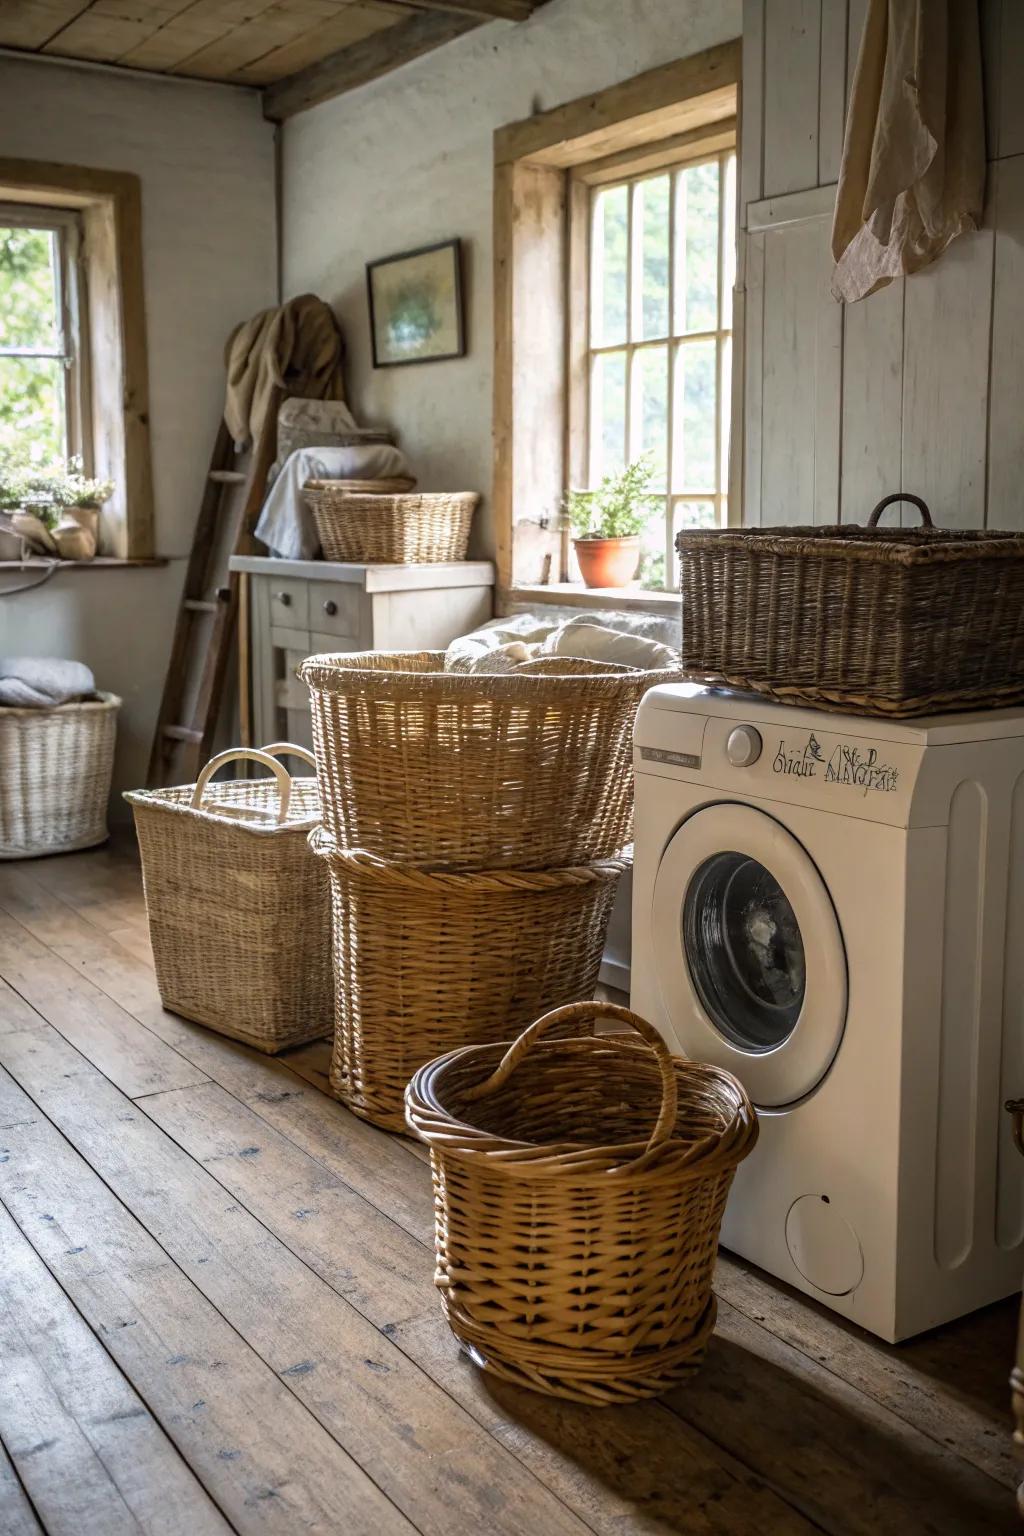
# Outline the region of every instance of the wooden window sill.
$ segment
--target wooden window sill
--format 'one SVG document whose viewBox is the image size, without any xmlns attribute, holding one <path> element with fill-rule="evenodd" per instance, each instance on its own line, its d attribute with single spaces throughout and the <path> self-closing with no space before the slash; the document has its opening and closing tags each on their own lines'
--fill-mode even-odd
<svg viewBox="0 0 1024 1536">
<path fill-rule="evenodd" d="M 596 589 L 584 587 L 580 584 L 567 582 L 542 585 L 524 585 L 511 588 L 504 594 L 508 603 L 531 604 L 542 603 L 599 609 L 619 609 L 626 608 L 662 614 L 678 608 L 681 598 L 678 592 L 647 590 L 637 587 Z"/>
<path fill-rule="evenodd" d="M 97 556 L 90 560 L 61 560 L 40 556 L 34 556 L 24 560 L 8 560 L 0 561 L 0 571 L 34 571 L 47 568 L 52 565 L 61 570 L 86 570 L 92 568 L 106 569 L 128 567 L 163 567 L 169 563 L 168 557 L 125 557 Z"/>
</svg>

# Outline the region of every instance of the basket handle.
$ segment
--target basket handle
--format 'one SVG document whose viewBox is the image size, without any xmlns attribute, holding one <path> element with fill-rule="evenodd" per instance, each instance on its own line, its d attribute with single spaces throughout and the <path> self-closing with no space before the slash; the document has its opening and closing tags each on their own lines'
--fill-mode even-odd
<svg viewBox="0 0 1024 1536">
<path fill-rule="evenodd" d="M 279 802 L 277 824 L 282 825 L 287 817 L 291 792 L 291 778 L 286 769 L 270 751 L 252 748 L 232 748 L 215 755 L 199 773 L 190 804 L 192 809 L 199 809 L 208 783 L 218 769 L 230 762 L 242 760 L 258 762 L 272 772 L 277 780 L 279 792 Z M 288 743 L 278 743 L 273 746 L 278 753 L 286 748 L 304 754 L 305 748 L 292 748 Z"/>
<path fill-rule="evenodd" d="M 934 526 L 930 511 L 924 500 L 915 494 L 902 492 L 888 495 L 878 502 L 869 517 L 867 525 L 870 529 L 876 527 L 885 508 L 892 504 L 904 501 L 911 503 L 920 511 L 922 519 L 922 525 L 929 528 Z"/>
<path fill-rule="evenodd" d="M 291 755 L 299 758 L 309 766 L 315 769 L 316 765 L 315 758 L 312 752 L 297 744 L 283 741 L 266 745 L 260 750 L 269 756 L 276 758 L 280 756 Z"/>
<path fill-rule="evenodd" d="M 545 1014 L 531 1025 L 513 1042 L 492 1074 L 482 1082 L 466 1090 L 464 1097 L 471 1101 L 487 1097 L 505 1083 L 535 1042 L 553 1026 L 599 1013 L 629 1024 L 649 1045 L 657 1058 L 662 1084 L 662 1102 L 658 1118 L 643 1155 L 647 1156 L 669 1140 L 676 1125 L 678 1100 L 676 1078 L 673 1059 L 664 1040 L 656 1028 L 641 1016 L 619 1005 L 591 1000 L 562 1006 Z"/>
</svg>

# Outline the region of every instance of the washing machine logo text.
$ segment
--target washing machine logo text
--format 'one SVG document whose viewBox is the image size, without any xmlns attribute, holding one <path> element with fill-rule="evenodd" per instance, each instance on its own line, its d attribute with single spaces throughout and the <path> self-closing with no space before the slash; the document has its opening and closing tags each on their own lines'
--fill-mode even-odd
<svg viewBox="0 0 1024 1536">
<path fill-rule="evenodd" d="M 806 778 L 817 778 L 817 766 L 824 763 L 824 756 L 820 744 L 812 732 L 802 748 L 787 748 L 785 740 L 781 738 L 772 765 L 774 773 Z"/>
<path fill-rule="evenodd" d="M 893 765 L 879 761 L 877 749 L 871 747 L 866 751 L 852 743 L 840 743 L 831 755 L 825 770 L 825 782 L 852 786 L 867 791 L 890 793 L 896 790 L 899 771 Z"/>
</svg>

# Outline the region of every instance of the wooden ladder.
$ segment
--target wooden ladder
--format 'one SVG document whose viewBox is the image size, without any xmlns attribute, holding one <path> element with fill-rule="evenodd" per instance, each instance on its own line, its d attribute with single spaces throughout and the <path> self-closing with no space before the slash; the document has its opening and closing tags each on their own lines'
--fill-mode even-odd
<svg viewBox="0 0 1024 1536">
<path fill-rule="evenodd" d="M 250 452 L 239 458 L 224 420 L 219 425 L 193 539 L 149 764 L 149 788 L 194 781 L 212 752 L 239 610 L 240 581 L 237 574 L 228 570 L 231 555 L 255 552 L 253 532 L 265 495 L 267 478 L 276 450 L 276 426 L 279 392 L 275 392 L 267 412 L 265 428 Z"/>
</svg>

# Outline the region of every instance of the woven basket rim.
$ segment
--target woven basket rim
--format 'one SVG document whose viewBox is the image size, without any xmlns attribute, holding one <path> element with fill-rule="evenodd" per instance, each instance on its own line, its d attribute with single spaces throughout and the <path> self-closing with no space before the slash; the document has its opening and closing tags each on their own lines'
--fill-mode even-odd
<svg viewBox="0 0 1024 1536">
<path fill-rule="evenodd" d="M 679 530 L 674 544 L 679 555 L 702 548 L 706 551 L 730 550 L 747 555 L 764 554 L 795 558 L 813 557 L 905 565 L 982 560 L 1024 559 L 1024 534 L 1011 530 L 970 530 L 937 528 L 871 529 L 861 525 L 828 525 L 816 531 L 801 525 L 783 525 L 759 528 Z"/>
<path fill-rule="evenodd" d="M 669 1179 L 704 1177 L 707 1164 L 729 1138 L 742 1131 L 728 1161 L 735 1165 L 751 1151 L 758 1135 L 757 1115 L 742 1086 L 732 1074 L 711 1064 L 676 1058 L 676 1073 L 715 1083 L 732 1094 L 736 1105 L 729 1122 L 718 1131 L 686 1145 L 670 1142 L 648 1155 L 648 1137 L 614 1143 L 572 1142 L 541 1143 L 500 1136 L 459 1118 L 444 1106 L 440 1095 L 445 1074 L 452 1065 L 469 1057 L 481 1059 L 488 1068 L 498 1065 L 512 1041 L 461 1046 L 420 1067 L 411 1079 L 405 1093 L 407 1123 L 422 1142 L 443 1156 L 485 1164 L 491 1172 L 521 1180 L 532 1179 L 545 1182 L 571 1177 L 574 1185 L 607 1184 L 610 1179 L 657 1184 Z M 540 1061 L 544 1054 L 563 1056 L 587 1052 L 593 1045 L 647 1055 L 645 1043 L 614 1035 L 542 1040 L 534 1047 Z M 431 1129 L 416 1121 L 424 1114 L 436 1122 Z M 592 1164 L 588 1168 L 577 1166 L 585 1158 Z M 594 1013 L 600 1014 L 601 1004 L 595 1000 Z M 592 1167 L 595 1156 L 603 1166 Z"/>
<path fill-rule="evenodd" d="M 372 482 L 366 480 L 344 481 L 308 480 L 303 487 L 304 494 L 327 499 L 343 499 L 347 503 L 362 500 L 371 500 L 376 507 L 382 502 L 404 502 L 450 504 L 455 503 L 462 504 L 471 503 L 474 509 L 481 499 L 480 492 L 428 492 L 415 489 L 416 481 L 410 477 L 387 477 L 382 483 L 407 478 L 412 480 L 408 489 L 373 492 L 364 488 Z M 350 490 L 351 485 L 359 485 L 359 491 Z"/>
<path fill-rule="evenodd" d="M 368 879 L 405 886 L 412 890 L 476 894 L 488 888 L 495 892 L 556 889 L 562 886 L 590 884 L 615 879 L 631 867 L 632 860 L 624 857 L 601 859 L 589 864 L 537 869 L 515 869 L 503 867 L 475 870 L 459 870 L 446 866 L 421 865 L 386 859 L 366 850 L 340 848 L 333 836 L 317 824 L 307 837 L 312 851 L 329 865 Z"/>
<path fill-rule="evenodd" d="M 0 706 L 0 717 L 16 717 L 44 718 L 65 714 L 110 711 L 118 709 L 123 705 L 121 697 L 98 689 L 95 697 L 86 700 L 72 701 L 57 706 Z"/>
<path fill-rule="evenodd" d="M 302 834 L 307 836 L 320 826 L 321 818 L 319 807 L 316 814 L 293 818 L 289 815 L 281 824 L 251 822 L 237 816 L 218 814 L 212 806 L 193 807 L 185 801 L 175 801 L 166 797 L 183 793 L 190 794 L 194 789 L 194 783 L 153 789 L 142 789 L 123 792 L 123 799 L 134 807 L 180 815 L 221 827 L 228 827 L 261 837 L 272 837 L 284 834 Z M 250 785 L 275 787 L 273 778 L 226 780 L 207 785 L 207 792 L 228 786 L 234 789 Z M 293 786 L 317 786 L 317 779 L 311 775 L 292 777 Z"/>
<path fill-rule="evenodd" d="M 557 694 L 620 690 L 680 679 L 681 668 L 605 670 L 600 662 L 592 662 L 594 671 L 524 671 L 473 673 L 444 670 L 445 651 L 388 652 L 325 653 L 306 658 L 297 669 L 301 681 L 324 692 L 348 693 L 370 684 L 381 691 L 402 692 L 412 688 L 421 695 L 428 681 L 431 693 L 446 694 L 459 698 L 521 699 L 535 703 L 540 700 L 542 689 L 550 689 Z M 415 662 L 432 662 L 432 667 L 385 667 L 372 664 L 380 656 Z M 579 663 L 588 659 L 550 657 L 543 660 Z"/>
</svg>

